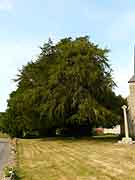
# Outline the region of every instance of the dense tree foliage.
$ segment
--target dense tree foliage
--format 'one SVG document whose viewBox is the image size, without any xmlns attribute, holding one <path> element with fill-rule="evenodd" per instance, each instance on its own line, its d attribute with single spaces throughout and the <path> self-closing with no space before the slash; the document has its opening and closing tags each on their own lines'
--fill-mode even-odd
<svg viewBox="0 0 135 180">
<path fill-rule="evenodd" d="M 111 127 L 120 122 L 121 118 L 121 106 L 124 102 L 124 99 L 120 96 L 116 96 L 113 90 L 115 84 L 112 78 L 110 65 L 107 57 L 108 49 L 102 49 L 90 41 L 88 37 L 79 37 L 74 40 L 71 38 L 66 38 L 54 45 L 50 39 L 42 48 L 41 46 L 41 53 L 35 62 L 30 62 L 20 70 L 17 80 L 18 84 L 17 90 L 11 93 L 6 113 L 5 128 L 10 135 L 15 136 L 22 136 L 33 131 L 37 131 L 40 135 L 53 134 L 57 128 L 66 129 L 73 131 L 79 130 L 83 127 L 86 127 L 88 133 L 91 129 L 98 126 Z"/>
<path fill-rule="evenodd" d="M 7 127 L 6 123 L 8 123 L 7 119 L 4 117 L 6 117 L 6 113 L 2 112 L 0 112 L 0 131 L 6 131 L 5 127 L 6 128 Z"/>
</svg>

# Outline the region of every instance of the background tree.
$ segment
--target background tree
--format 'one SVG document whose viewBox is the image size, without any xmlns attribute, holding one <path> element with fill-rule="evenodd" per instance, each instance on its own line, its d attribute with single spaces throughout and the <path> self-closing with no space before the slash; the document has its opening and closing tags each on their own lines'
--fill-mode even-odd
<svg viewBox="0 0 135 180">
<path fill-rule="evenodd" d="M 125 101 L 121 96 L 116 96 L 113 91 L 115 84 L 112 78 L 112 70 L 107 57 L 108 49 L 99 48 L 99 46 L 91 42 L 87 36 L 74 39 L 70 38 L 66 38 L 54 45 L 50 39 L 48 43 L 45 43 L 41 49 L 41 53 L 35 62 L 30 62 L 20 70 L 17 80 L 18 86 L 17 90 L 11 93 L 6 113 L 7 120 L 5 121 L 7 132 L 13 136 L 22 136 L 26 133 L 36 131 L 41 135 L 54 135 L 57 128 L 65 129 L 69 129 L 71 133 L 79 134 L 90 133 L 92 128 L 98 126 L 111 127 L 120 123 L 121 117 L 121 106 Z"/>
</svg>

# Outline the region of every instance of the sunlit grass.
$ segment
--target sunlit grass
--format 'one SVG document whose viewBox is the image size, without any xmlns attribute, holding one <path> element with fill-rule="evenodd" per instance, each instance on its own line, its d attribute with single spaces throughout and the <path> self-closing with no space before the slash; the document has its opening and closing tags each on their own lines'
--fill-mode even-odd
<svg viewBox="0 0 135 180">
<path fill-rule="evenodd" d="M 8 134 L 0 132 L 0 138 L 8 138 L 9 137 Z"/>
<path fill-rule="evenodd" d="M 18 167 L 20 178 L 23 180 L 135 180 L 135 145 L 123 145 L 117 144 L 117 139 L 116 139 L 110 137 L 106 139 L 98 138 L 94 139 L 90 138 L 77 139 L 69 138 L 68 139 L 62 138 L 63 139 L 53 138 L 37 139 L 27 140 L 23 139 L 18 141 L 18 161 L 19 167 Z"/>
</svg>

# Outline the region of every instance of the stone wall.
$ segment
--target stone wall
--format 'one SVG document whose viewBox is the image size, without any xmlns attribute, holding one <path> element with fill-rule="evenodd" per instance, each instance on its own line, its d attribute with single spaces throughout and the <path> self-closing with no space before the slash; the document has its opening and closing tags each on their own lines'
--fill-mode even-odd
<svg viewBox="0 0 135 180">
<path fill-rule="evenodd" d="M 120 125 L 118 125 L 113 128 L 104 128 L 104 134 L 109 134 L 107 133 L 114 134 L 120 134 Z"/>
<path fill-rule="evenodd" d="M 129 88 L 130 94 L 127 99 L 128 101 L 128 118 L 129 128 L 129 132 L 130 136 L 135 136 L 135 82 L 131 82 L 133 83 L 129 83 Z"/>
</svg>

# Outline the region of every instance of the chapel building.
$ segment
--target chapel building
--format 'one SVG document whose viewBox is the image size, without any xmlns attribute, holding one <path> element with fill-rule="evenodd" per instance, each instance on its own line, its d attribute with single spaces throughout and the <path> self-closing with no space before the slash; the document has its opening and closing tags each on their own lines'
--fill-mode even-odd
<svg viewBox="0 0 135 180">
<path fill-rule="evenodd" d="M 129 133 L 131 137 L 135 137 L 135 47 L 134 49 L 134 74 L 128 82 L 129 84 L 129 95 L 127 99 L 128 103 L 128 119 Z"/>
</svg>

